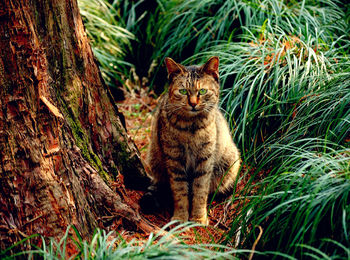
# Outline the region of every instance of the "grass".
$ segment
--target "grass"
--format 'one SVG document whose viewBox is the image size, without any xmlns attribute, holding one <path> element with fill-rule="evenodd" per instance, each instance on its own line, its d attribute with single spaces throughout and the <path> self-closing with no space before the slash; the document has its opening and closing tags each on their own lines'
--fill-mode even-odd
<svg viewBox="0 0 350 260">
<path fill-rule="evenodd" d="M 265 26 L 268 20 L 272 27 L 280 27 L 288 34 L 294 34 L 297 27 L 302 34 L 310 34 L 325 42 L 337 40 L 335 34 L 341 31 L 345 36 L 348 29 L 343 10 L 338 6 L 340 2 L 327 0 L 316 3 L 312 1 L 290 1 L 286 2 L 278 0 L 258 1 L 244 1 L 230 0 L 226 1 L 194 0 L 187 1 L 173 0 L 144 0 L 140 1 L 120 0 L 103 0 L 91 1 L 79 0 L 79 4 L 88 34 L 92 40 L 93 49 L 101 65 L 106 82 L 110 85 L 116 84 L 115 79 L 123 83 L 128 79 L 133 81 L 136 85 L 141 87 L 145 84 L 161 92 L 166 79 L 163 62 L 165 56 L 170 56 L 179 61 L 183 60 L 223 41 L 230 43 L 241 41 L 240 34 L 248 34 L 252 27 Z M 119 48 L 119 52 L 112 51 Z"/>
<path fill-rule="evenodd" d="M 165 56 L 170 56 L 179 61 L 184 60 L 194 55 L 199 54 L 209 47 L 215 46 L 221 42 L 232 43 L 240 42 L 242 39 L 241 35 L 249 35 L 252 29 L 257 27 L 263 30 L 268 24 L 272 29 L 283 28 L 285 35 L 295 34 L 297 35 L 302 34 L 317 37 L 319 41 L 327 42 L 337 40 L 334 32 L 340 32 L 346 36 L 347 25 L 344 21 L 344 14 L 335 1 L 322 1 L 317 4 L 313 1 L 288 1 L 272 0 L 260 1 L 256 0 L 252 1 L 242 1 L 230 0 L 226 1 L 194 0 L 188 1 L 162 1 L 165 9 L 170 11 L 165 12 L 162 17 L 158 40 L 156 46 L 153 58 L 162 62 Z M 174 2 L 179 3 L 174 5 Z"/>
<path fill-rule="evenodd" d="M 87 35 L 91 42 L 92 49 L 99 63 L 102 75 L 106 83 L 111 87 L 115 87 L 123 82 L 125 77 L 130 77 L 130 70 L 132 65 L 125 60 L 126 50 L 135 36 L 121 24 L 117 18 L 118 11 L 113 4 L 111 4 L 106 0 L 96 0 L 92 1 L 86 0 L 78 0 L 80 11 L 85 27 Z"/>
<path fill-rule="evenodd" d="M 257 237 L 258 231 L 251 227 L 263 227 L 263 233 L 258 250 L 274 250 L 288 254 L 298 258 L 305 256 L 304 245 L 316 247 L 331 256 L 337 255 L 346 259 L 348 252 L 340 247 L 333 247 L 329 239 L 349 249 L 350 213 L 349 203 L 350 199 L 350 180 L 349 149 L 314 138 L 308 138 L 289 144 L 280 145 L 276 144 L 271 147 L 271 155 L 264 160 L 268 160 L 276 156 L 281 163 L 276 167 L 272 168 L 270 174 L 258 184 L 258 191 L 252 196 L 248 195 L 249 202 L 244 207 L 241 215 L 237 220 L 233 221 L 231 233 L 225 238 L 226 242 L 232 240 L 238 227 L 241 226 L 245 235 L 242 239 L 243 246 L 250 245 Z M 250 216 L 243 212 L 251 212 Z"/>
<path fill-rule="evenodd" d="M 275 133 L 278 129 L 282 132 L 287 129 L 280 129 L 281 125 L 289 125 L 289 121 L 295 118 L 298 106 L 317 93 L 324 94 L 328 86 L 323 84 L 330 80 L 348 72 L 349 62 L 348 56 L 344 54 L 344 50 L 348 48 L 350 42 L 346 36 L 341 34 L 335 41 L 325 32 L 316 29 L 303 31 L 305 26 L 295 27 L 292 35 L 289 26 L 283 27 L 276 25 L 277 21 L 280 25 L 293 23 L 289 15 L 280 14 L 278 19 L 274 15 L 269 18 L 262 17 L 260 27 L 254 24 L 244 28 L 245 33 L 239 36 L 241 42 L 228 42 L 222 41 L 191 57 L 188 61 L 204 60 L 211 55 L 219 55 L 221 62 L 220 70 L 223 89 L 222 94 L 222 106 L 227 112 L 227 116 L 230 120 L 231 126 L 234 131 L 235 139 L 240 145 L 243 154 L 248 156 L 256 151 L 266 139 Z M 253 17 L 260 16 L 261 9 L 257 9 Z M 349 85 L 341 84 L 340 89 L 347 90 Z M 334 16 L 338 15 L 339 11 L 334 9 Z M 314 18 L 314 24 L 320 23 Z M 282 19 L 287 20 L 283 24 Z M 330 27 L 329 31 L 334 28 Z"/>
<path fill-rule="evenodd" d="M 152 58 L 156 48 L 155 43 L 157 39 L 160 28 L 160 22 L 163 18 L 161 14 L 164 10 L 164 7 L 161 1 L 151 0 L 134 1 L 126 0 L 121 1 L 114 1 L 115 5 L 119 11 L 118 20 L 122 25 L 135 35 L 135 39 L 131 40 L 130 47 L 125 49 L 126 53 L 125 60 L 132 65 L 135 72 L 131 79 L 134 85 L 141 87 L 148 83 L 148 79 L 152 73 L 157 62 Z"/>
<path fill-rule="evenodd" d="M 349 143 L 350 125 L 350 80 L 348 55 L 343 51 L 348 49 L 349 42 L 342 33 L 335 41 L 326 35 L 322 37 L 315 32 L 299 33 L 291 36 L 284 28 L 274 26 L 268 21 L 260 27 L 247 28 L 240 43 L 224 43 L 214 46 L 192 58 L 200 59 L 211 54 L 219 55 L 221 59 L 221 71 L 223 88 L 222 97 L 222 105 L 225 109 L 246 164 L 256 167 L 250 178 L 254 178 L 262 170 L 268 170 L 269 174 L 255 185 L 247 185 L 238 198 L 243 201 L 240 215 L 232 223 L 232 230 L 222 243 L 227 243 L 236 237 L 237 230 L 241 227 L 241 246 L 245 248 L 252 245 L 260 233 L 259 226 L 263 231 L 257 248 L 261 251 L 277 251 L 300 259 L 310 257 L 314 258 L 349 259 L 349 233 L 350 195 Z"/>
<path fill-rule="evenodd" d="M 209 244 L 191 245 L 184 243 L 181 234 L 192 228 L 198 227 L 198 224 L 190 223 L 180 224 L 166 232 L 165 230 L 175 223 L 173 222 L 164 226 L 163 230 L 156 234 L 151 233 L 148 238 L 141 242 L 134 239 L 128 242 L 123 239 L 122 235 L 114 232 L 105 233 L 106 231 L 98 229 L 93 235 L 89 242 L 82 240 L 78 232 L 75 227 L 68 227 L 66 233 L 62 239 L 58 242 L 51 238 L 40 237 L 42 246 L 32 250 L 24 251 L 14 254 L 9 253 L 14 247 L 0 253 L 1 259 L 12 259 L 15 257 L 39 258 L 48 259 L 67 259 L 67 254 L 73 259 L 170 259 L 238 259 L 234 255 L 242 253 L 247 250 L 236 250 L 229 247 L 217 244 Z M 29 241 L 34 237 L 29 237 L 19 242 L 14 246 L 18 246 Z"/>
</svg>

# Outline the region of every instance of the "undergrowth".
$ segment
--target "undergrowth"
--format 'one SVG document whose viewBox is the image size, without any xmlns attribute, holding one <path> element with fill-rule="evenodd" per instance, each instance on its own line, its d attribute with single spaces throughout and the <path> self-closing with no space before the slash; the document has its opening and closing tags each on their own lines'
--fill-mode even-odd
<svg viewBox="0 0 350 260">
<path fill-rule="evenodd" d="M 0 253 L 1 259 L 12 259 L 16 257 L 25 257 L 29 259 L 35 258 L 50 259 L 67 259 L 67 255 L 72 259 L 170 259 L 239 259 L 235 256 L 240 254 L 246 250 L 236 250 L 229 247 L 217 244 L 208 244 L 190 245 L 185 243 L 182 238 L 181 234 L 192 228 L 198 227 L 198 224 L 190 223 L 186 223 L 178 225 L 168 231 L 165 230 L 175 223 L 171 222 L 156 234 L 151 233 L 145 241 L 141 242 L 134 239 L 130 241 L 125 241 L 122 235 L 115 232 L 108 233 L 104 230 L 97 229 L 89 242 L 82 239 L 78 231 L 75 227 L 68 227 L 66 233 L 60 241 L 36 235 L 26 238 L 4 251 Z M 39 238 L 41 241 L 42 246 L 38 247 L 34 245 L 34 249 L 13 254 L 9 253 L 18 246 L 26 243 L 30 243 L 30 239 Z"/>
</svg>

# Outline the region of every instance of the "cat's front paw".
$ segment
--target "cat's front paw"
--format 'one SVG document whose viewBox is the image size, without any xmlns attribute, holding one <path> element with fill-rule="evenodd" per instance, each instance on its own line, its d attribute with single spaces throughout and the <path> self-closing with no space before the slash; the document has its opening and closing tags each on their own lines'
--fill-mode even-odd
<svg viewBox="0 0 350 260">
<path fill-rule="evenodd" d="M 203 225 L 207 225 L 205 226 L 209 225 L 209 220 L 207 216 L 205 215 L 206 216 L 195 218 L 193 218 L 195 217 L 191 218 L 191 222 L 192 221 L 199 223 Z"/>
</svg>

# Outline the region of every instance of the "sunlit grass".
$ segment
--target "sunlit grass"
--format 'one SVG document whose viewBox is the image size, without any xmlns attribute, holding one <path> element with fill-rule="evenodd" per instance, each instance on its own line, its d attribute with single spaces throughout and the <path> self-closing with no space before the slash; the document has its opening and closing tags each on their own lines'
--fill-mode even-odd
<svg viewBox="0 0 350 260">
<path fill-rule="evenodd" d="M 286 1 L 272 0 L 260 1 L 256 0 L 252 1 L 244 1 L 230 0 L 226 1 L 194 0 L 182 1 L 178 4 L 174 5 L 173 1 L 163 1 L 164 8 L 169 11 L 164 13 L 160 34 L 157 43 L 158 47 L 155 51 L 155 57 L 163 59 L 166 55 L 174 58 L 183 60 L 194 54 L 202 52 L 205 48 L 215 46 L 219 41 L 234 42 L 241 41 L 241 34 L 249 34 L 250 28 L 256 26 L 264 28 L 269 21 L 271 28 L 282 28 L 285 34 L 295 35 L 297 33 L 306 34 L 314 37 L 318 36 L 324 43 L 330 40 L 337 40 L 333 32 L 340 32 L 344 34 L 346 30 L 346 24 L 344 21 L 344 14 L 335 1 L 323 1 L 316 3 L 313 1 Z"/>
<path fill-rule="evenodd" d="M 99 229 L 94 233 L 90 241 L 82 240 L 79 233 L 75 227 L 68 227 L 66 233 L 59 242 L 52 238 L 40 237 L 42 246 L 38 247 L 34 246 L 35 249 L 12 254 L 10 250 L 16 247 L 9 248 L 0 253 L 1 259 L 12 259 L 15 257 L 19 257 L 31 259 L 39 257 L 45 259 L 66 259 L 67 254 L 73 259 L 169 259 L 239 259 L 235 255 L 248 252 L 250 250 L 238 250 L 218 244 L 186 244 L 183 240 L 181 234 L 192 228 L 198 227 L 198 224 L 189 223 L 180 224 L 166 231 L 174 222 L 165 225 L 161 231 L 156 234 L 152 233 L 142 241 L 134 239 L 127 241 L 119 234 L 115 232 L 107 232 Z M 15 245 L 18 246 L 29 241 L 34 237 L 28 237 Z"/>
<path fill-rule="evenodd" d="M 130 69 L 132 65 L 125 61 L 125 50 L 130 44 L 130 40 L 134 39 L 134 35 L 129 31 L 123 27 L 117 16 L 118 12 L 117 9 L 106 0 L 78 0 L 80 12 L 85 26 L 86 32 L 91 44 L 92 49 L 99 63 L 102 75 L 105 81 L 109 86 L 113 86 L 117 85 L 117 80 L 122 81 L 122 77 L 128 77 Z"/>
<path fill-rule="evenodd" d="M 262 226 L 263 231 L 258 250 L 274 250 L 298 257 L 303 256 L 305 247 L 300 247 L 301 244 L 316 247 L 331 256 L 337 254 L 345 259 L 348 252 L 339 247 L 335 247 L 325 242 L 326 239 L 331 239 L 345 246 L 345 248 L 350 246 L 349 236 L 350 228 L 350 210 L 349 206 L 350 194 L 350 167 L 349 163 L 350 155 L 349 149 L 344 147 L 329 143 L 322 144 L 320 140 L 309 138 L 287 145 L 272 145 L 271 157 L 277 155 L 281 163 L 271 168 L 271 174 L 256 185 L 260 188 L 254 195 L 248 197 L 250 202 L 244 206 L 242 213 L 250 212 L 249 216 L 242 214 L 239 219 L 234 220 L 231 233 L 226 239 L 234 239 L 236 229 L 240 226 L 243 230 L 241 238 L 243 244 L 247 245 L 254 242 L 259 232 L 254 227 Z"/>
<path fill-rule="evenodd" d="M 239 43 L 223 43 L 211 48 L 207 51 L 194 56 L 194 58 L 206 57 L 213 54 L 219 56 L 221 63 L 222 97 L 221 102 L 231 123 L 235 139 L 240 145 L 243 155 L 255 153 L 266 140 L 279 135 L 288 135 L 293 128 L 294 134 L 309 134 L 317 129 L 321 132 L 325 132 L 324 124 L 330 120 L 338 120 L 339 116 L 328 109 L 328 113 L 322 114 L 326 119 L 310 122 L 309 126 L 305 125 L 304 133 L 300 128 L 301 121 L 307 121 L 311 118 L 315 118 L 320 111 L 316 109 L 313 115 L 306 112 L 301 116 L 300 110 L 306 109 L 306 103 L 309 110 L 316 106 L 320 109 L 327 110 L 327 102 L 332 107 L 339 105 L 340 116 L 345 116 L 347 105 L 349 101 L 348 91 L 349 87 L 349 77 L 345 77 L 349 72 L 349 59 L 343 56 L 341 51 L 336 42 L 328 45 L 324 43 L 320 44 L 317 37 L 300 37 L 288 35 L 281 29 L 274 29 L 266 26 L 264 33 L 259 32 L 244 37 L 243 42 Z M 322 128 L 312 126 L 321 122 Z M 331 85 L 327 84 L 333 80 L 339 80 Z M 328 100 L 331 95 L 337 100 Z M 348 118 L 343 120 L 343 126 Z M 344 138 L 344 133 L 339 136 Z"/>
</svg>

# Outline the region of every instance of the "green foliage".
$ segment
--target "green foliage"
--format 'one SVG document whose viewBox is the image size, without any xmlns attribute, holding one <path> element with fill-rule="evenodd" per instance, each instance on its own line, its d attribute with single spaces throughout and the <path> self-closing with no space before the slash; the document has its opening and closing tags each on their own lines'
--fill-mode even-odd
<svg viewBox="0 0 350 260">
<path fill-rule="evenodd" d="M 107 85 L 114 86 L 117 84 L 116 80 L 121 81 L 122 77 L 129 76 L 129 72 L 132 65 L 125 61 L 125 50 L 130 44 L 130 40 L 134 39 L 134 35 L 124 27 L 122 25 L 117 18 L 118 10 L 106 0 L 78 0 L 80 10 L 83 20 L 88 38 L 90 39 L 93 52 L 99 62 L 102 75 Z"/>
<path fill-rule="evenodd" d="M 301 134 L 315 136 L 326 132 L 325 127 L 334 120 L 341 120 L 346 122 L 349 99 L 349 77 L 342 75 L 348 72 L 343 70 L 349 66 L 349 61 L 339 54 L 339 49 L 334 46 L 336 42 L 331 46 L 318 45 L 316 40 L 310 37 L 308 43 L 302 38 L 288 36 L 283 33 L 268 33 L 269 36 L 262 40 L 258 37 L 252 38 L 246 43 L 224 44 L 216 46 L 208 51 L 200 54 L 206 56 L 210 53 L 218 54 L 221 58 L 221 69 L 222 81 L 225 88 L 222 92 L 222 104 L 228 114 L 232 126 L 235 130 L 235 138 L 240 144 L 243 154 L 248 154 L 256 153 L 256 149 L 267 139 L 276 138 L 280 135 L 287 135 L 292 134 L 300 136 Z M 337 127 L 338 131 L 344 131 L 338 135 L 334 132 L 332 136 L 340 141 L 346 136 L 347 129 L 343 127 Z M 329 107 L 334 107 L 339 114 L 332 112 Z M 326 113 L 321 115 L 319 109 L 323 109 Z M 336 82 L 327 84 L 332 78 Z M 331 94 L 336 99 L 330 100 Z M 311 117 L 317 120 L 310 122 Z M 301 131 L 302 123 L 305 129 Z M 313 114 L 309 114 L 313 110 Z"/>
<path fill-rule="evenodd" d="M 123 26 L 135 35 L 135 39 L 131 40 L 131 44 L 126 49 L 125 61 L 133 65 L 133 75 L 129 76 L 136 85 L 141 86 L 148 83 L 148 79 L 152 73 L 155 66 L 156 66 L 156 62 L 153 58 L 153 54 L 155 51 L 155 46 L 161 25 L 159 21 L 163 19 L 161 12 L 165 10 L 161 2 L 156 0 L 144 0 L 138 1 L 123 0 L 114 2 L 119 11 L 119 20 Z"/>
<path fill-rule="evenodd" d="M 19 256 L 30 259 L 39 257 L 45 259 L 66 259 L 66 255 L 74 244 L 76 254 L 70 259 L 237 259 L 234 255 L 245 251 L 243 250 L 235 250 L 225 246 L 214 244 L 189 245 L 184 243 L 180 234 L 191 228 L 198 226 L 198 224 L 188 223 L 178 225 L 168 231 L 164 231 L 175 223 L 171 222 L 162 229 L 159 233 L 155 234 L 151 233 L 146 242 L 141 242 L 134 239 L 128 242 L 123 239 L 121 235 L 114 232 L 107 233 L 103 230 L 98 230 L 94 233 L 90 242 L 84 241 L 75 227 L 73 226 L 74 233 L 71 232 L 71 227 L 68 227 L 65 236 L 58 242 L 52 238 L 47 238 L 41 237 L 42 246 L 33 250 L 23 251 L 19 253 L 9 254 L 10 250 L 26 242 L 29 238 L 23 240 L 10 248 L 0 253 L 1 259 L 12 259 Z"/>
<path fill-rule="evenodd" d="M 261 1 L 257 0 L 251 1 L 223 0 L 216 1 L 204 0 L 192 0 L 188 1 L 162 1 L 165 10 L 169 10 L 162 15 L 161 24 L 153 58 L 162 62 L 165 56 L 170 56 L 180 61 L 185 59 L 195 54 L 201 53 L 209 47 L 215 46 L 221 42 L 229 43 L 241 41 L 241 34 L 248 36 L 253 28 L 260 28 L 263 32 L 267 23 L 274 29 L 281 28 L 286 35 L 297 35 L 302 34 L 315 37 L 319 37 L 319 41 L 336 40 L 333 32 L 341 32 L 345 35 L 346 27 L 343 11 L 337 6 L 336 1 L 324 1 L 316 3 L 313 1 L 287 1 L 273 0 Z"/>
<path fill-rule="evenodd" d="M 238 227 L 242 229 L 240 239 L 243 246 L 248 246 L 255 241 L 259 232 L 251 227 L 263 227 L 263 232 L 258 250 L 265 251 L 274 250 L 288 254 L 299 258 L 307 255 L 309 247 L 314 247 L 330 256 L 344 259 L 348 258 L 349 250 L 343 250 L 350 247 L 349 233 L 350 229 L 350 209 L 349 205 L 350 195 L 350 179 L 349 150 L 341 146 L 327 142 L 323 140 L 314 138 L 307 138 L 286 144 L 274 144 L 270 146 L 271 154 L 262 160 L 261 164 L 269 164 L 269 160 L 277 158 L 280 163 L 271 168 L 271 174 L 254 187 L 259 190 L 252 196 L 245 196 L 249 201 L 243 208 L 242 213 L 232 224 L 232 231 L 226 238 L 226 242 L 235 238 Z M 338 243 L 344 246 L 334 246 Z"/>
</svg>

